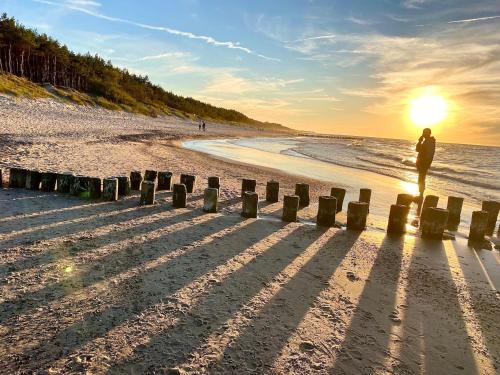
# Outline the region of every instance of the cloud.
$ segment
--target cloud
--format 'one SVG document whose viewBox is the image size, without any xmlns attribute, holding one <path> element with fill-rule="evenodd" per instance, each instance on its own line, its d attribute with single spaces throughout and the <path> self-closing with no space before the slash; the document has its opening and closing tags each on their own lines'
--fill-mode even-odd
<svg viewBox="0 0 500 375">
<path fill-rule="evenodd" d="M 500 19 L 500 15 L 493 15 L 495 16 L 490 16 L 477 18 L 473 18 L 458 20 L 451 21 L 447 22 L 450 24 L 459 23 L 469 23 L 483 21 L 498 19 Z"/>
<path fill-rule="evenodd" d="M 90 0 L 66 0 L 65 3 L 66 5 L 71 6 L 77 7 L 88 8 L 98 7 L 102 6 L 102 4 L 98 2 Z"/>
<path fill-rule="evenodd" d="M 234 75 L 232 72 L 226 72 L 215 77 L 200 92 L 207 94 L 222 93 L 240 94 L 249 93 L 266 93 L 279 91 L 284 88 L 305 81 L 302 79 L 291 79 L 287 80 L 278 78 L 249 79 Z"/>
<path fill-rule="evenodd" d="M 402 2 L 403 7 L 404 7 L 408 9 L 418 9 L 425 3 L 430 1 L 432 0 L 406 0 Z"/>
<path fill-rule="evenodd" d="M 358 18 L 354 17 L 350 16 L 352 17 L 348 17 L 347 20 L 358 25 L 365 26 L 371 25 L 374 23 L 372 22 Z"/>
<path fill-rule="evenodd" d="M 279 59 L 271 57 L 258 53 L 247 47 L 243 46 L 238 42 L 220 41 L 212 37 L 203 35 L 198 35 L 190 32 L 182 31 L 167 27 L 157 26 L 140 23 L 120 18 L 113 17 L 102 14 L 81 6 L 73 5 L 67 2 L 63 3 L 58 3 L 46 0 L 32 0 L 32 1 L 43 4 L 64 7 L 76 11 L 84 13 L 91 16 L 112 22 L 116 22 L 126 24 L 145 29 L 159 31 L 174 35 L 196 40 L 201 40 L 208 44 L 219 47 L 224 47 L 230 49 L 238 50 L 270 61 L 280 61 Z M 85 4 L 90 2 L 82 0 Z"/>
<path fill-rule="evenodd" d="M 283 43 L 292 43 L 309 41 L 318 40 L 324 40 L 333 39 L 337 36 L 333 34 L 326 34 L 328 35 L 323 35 L 315 36 L 304 38 L 298 39 L 291 41 L 286 41 Z"/>
</svg>

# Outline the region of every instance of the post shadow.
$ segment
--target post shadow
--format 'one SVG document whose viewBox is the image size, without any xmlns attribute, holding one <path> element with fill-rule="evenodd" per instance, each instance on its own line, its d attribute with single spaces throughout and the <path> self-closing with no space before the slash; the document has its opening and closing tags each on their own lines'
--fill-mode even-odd
<svg viewBox="0 0 500 375">
<path fill-rule="evenodd" d="M 100 310 L 93 308 L 89 308 L 89 312 L 85 313 L 82 319 L 53 334 L 49 333 L 50 337 L 44 338 L 41 344 L 27 350 L 20 356 L 26 363 L 41 364 L 45 367 L 49 367 L 51 362 L 57 359 L 62 355 L 60 348 L 65 348 L 66 353 L 73 351 L 88 342 L 104 335 L 110 330 L 152 306 L 161 302 L 166 298 L 197 278 L 243 251 L 259 239 L 249 237 L 236 242 L 232 239 L 233 233 L 223 237 L 215 239 L 209 250 L 206 246 L 196 247 L 181 256 L 177 257 L 113 286 L 107 293 L 114 293 L 112 306 Z M 193 239 L 188 236 L 184 239 L 179 239 L 177 234 L 174 238 L 157 239 L 156 244 L 160 253 L 156 257 L 184 246 L 189 246 Z M 219 217 L 207 231 L 200 234 L 199 239 L 227 228 L 239 222 L 240 218 L 232 217 Z M 261 236 L 267 236 L 276 230 L 276 226 L 267 225 L 261 228 L 259 232 Z M 247 225 L 244 230 L 250 230 L 254 227 L 261 226 L 258 220 Z M 141 256 L 133 256 L 135 264 L 145 263 Z M 186 235 L 190 233 L 193 229 L 185 228 Z M 36 327 L 42 327 L 44 323 L 39 321 Z M 195 262 L 199 266 L 194 268 Z M 112 269 L 113 274 L 118 273 Z M 147 248 L 152 248 L 150 243 Z M 45 327 L 50 333 L 52 331 Z"/>
</svg>

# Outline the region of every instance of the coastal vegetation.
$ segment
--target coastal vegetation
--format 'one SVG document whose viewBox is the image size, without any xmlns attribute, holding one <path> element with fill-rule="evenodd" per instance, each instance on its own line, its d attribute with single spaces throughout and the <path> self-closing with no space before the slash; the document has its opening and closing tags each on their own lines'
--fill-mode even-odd
<svg viewBox="0 0 500 375">
<path fill-rule="evenodd" d="M 235 110 L 218 107 L 195 99 L 174 94 L 151 82 L 148 77 L 134 74 L 125 69 L 121 69 L 97 55 L 75 53 L 51 37 L 24 26 L 4 13 L 0 18 L 0 92 L 16 95 L 34 97 L 54 96 L 73 101 L 78 104 L 99 105 L 109 109 L 121 109 L 151 116 L 166 115 L 179 115 L 184 117 L 201 118 L 233 123 L 242 123 L 259 128 L 285 129 L 282 125 L 254 120 Z"/>
</svg>

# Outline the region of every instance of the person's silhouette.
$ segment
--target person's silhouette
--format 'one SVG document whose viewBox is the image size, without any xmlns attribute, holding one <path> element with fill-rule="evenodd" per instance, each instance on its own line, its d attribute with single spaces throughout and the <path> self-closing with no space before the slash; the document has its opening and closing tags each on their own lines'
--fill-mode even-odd
<svg viewBox="0 0 500 375">
<path fill-rule="evenodd" d="M 434 158 L 436 141 L 434 137 L 431 136 L 431 129 L 425 128 L 422 133 L 416 145 L 416 150 L 418 154 L 416 162 L 416 166 L 418 173 L 418 183 L 420 196 L 419 197 L 419 206 L 418 211 L 420 214 L 421 207 L 423 200 L 425 185 L 426 176 Z"/>
</svg>

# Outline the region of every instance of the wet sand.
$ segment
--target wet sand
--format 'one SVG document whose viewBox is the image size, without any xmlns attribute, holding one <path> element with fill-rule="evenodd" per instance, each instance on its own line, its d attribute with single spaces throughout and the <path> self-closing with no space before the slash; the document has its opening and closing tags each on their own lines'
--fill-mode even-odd
<svg viewBox="0 0 500 375">
<path fill-rule="evenodd" d="M 300 212 L 300 223 L 280 222 L 281 204 L 261 204 L 260 219 L 241 219 L 240 178 L 249 177 L 258 179 L 258 192 L 263 195 L 267 179 L 278 178 L 288 194 L 299 178 L 269 169 L 220 160 L 179 147 L 177 140 L 197 135 L 186 121 L 179 126 L 165 119 L 150 120 L 139 116 L 122 117 L 112 112 L 81 114 L 78 109 L 47 108 L 30 103 L 33 112 L 22 111 L 22 101 L 17 112 L 7 113 L 0 148 L 2 165 L 11 164 L 104 176 L 147 168 L 173 171 L 177 180 L 180 173 L 197 174 L 199 181 L 186 209 L 172 209 L 170 192 L 158 193 L 155 206 L 138 207 L 138 193 L 114 203 L 88 201 L 62 195 L 3 188 L 0 195 L 0 373 L 108 373 L 112 374 L 167 373 L 169 368 L 179 368 L 182 373 L 353 374 L 398 373 L 496 374 L 500 365 L 500 293 L 500 258 L 498 252 L 468 248 L 464 239 L 436 241 L 423 240 L 411 233 L 403 237 L 386 237 L 383 219 L 371 214 L 368 230 L 360 233 L 337 228 L 323 229 L 313 225 L 317 199 L 332 184 L 302 178 L 312 184 L 313 206 Z M 215 215 L 202 213 L 202 193 L 209 175 L 221 175 L 221 211 Z M 216 136 L 251 136 L 252 130 L 234 131 L 234 127 L 214 125 L 208 129 Z M 341 225 L 346 219 L 342 212 L 337 219 Z"/>
</svg>

